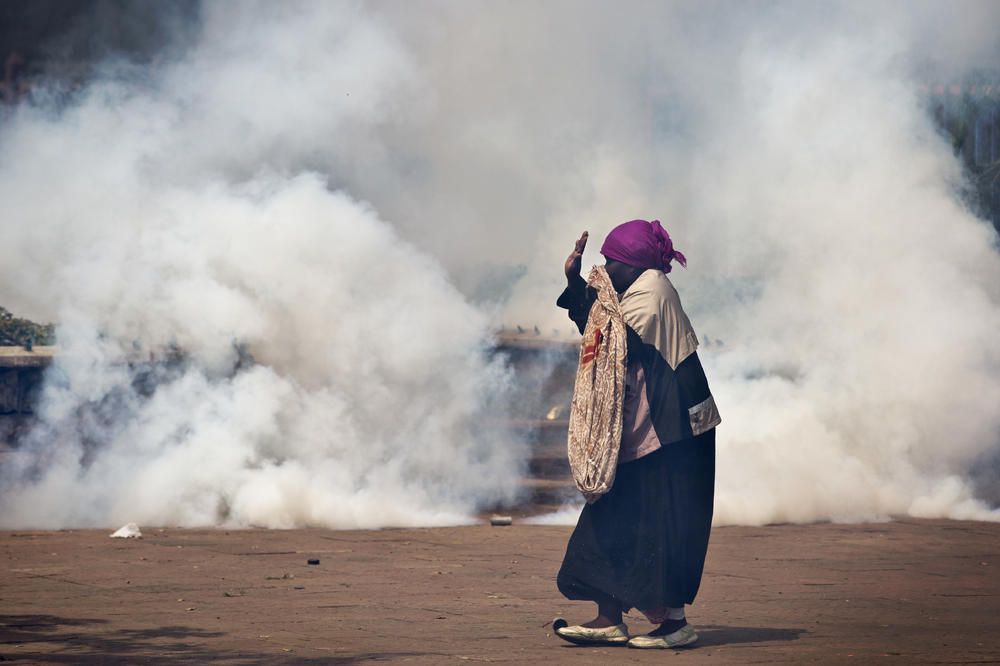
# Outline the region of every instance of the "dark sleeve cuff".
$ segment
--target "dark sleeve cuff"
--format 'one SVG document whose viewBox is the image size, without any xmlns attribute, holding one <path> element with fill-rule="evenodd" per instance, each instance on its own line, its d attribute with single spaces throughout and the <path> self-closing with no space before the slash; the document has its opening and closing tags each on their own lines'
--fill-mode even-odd
<svg viewBox="0 0 1000 666">
<path fill-rule="evenodd" d="M 585 328 L 591 307 L 597 296 L 581 277 L 577 277 L 573 284 L 567 287 L 558 298 L 556 303 L 558 307 L 568 310 L 569 318 L 576 323 L 581 335 Z"/>
</svg>

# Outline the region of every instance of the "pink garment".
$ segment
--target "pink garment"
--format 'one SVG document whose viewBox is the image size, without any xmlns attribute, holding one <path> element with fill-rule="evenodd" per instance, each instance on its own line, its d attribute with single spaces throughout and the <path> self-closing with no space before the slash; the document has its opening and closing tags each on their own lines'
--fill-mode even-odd
<svg viewBox="0 0 1000 666">
<path fill-rule="evenodd" d="M 661 270 L 664 274 L 671 271 L 671 261 L 676 258 L 681 265 L 686 267 L 686 259 L 683 254 L 674 249 L 669 235 L 662 227 L 659 221 L 632 220 L 617 226 L 608 235 L 601 249 L 601 254 L 608 258 L 616 260 L 632 266 Z"/>
<path fill-rule="evenodd" d="M 635 362 L 627 366 L 625 380 L 625 392 L 622 415 L 622 435 L 618 460 L 619 464 L 635 460 L 660 448 L 661 444 L 657 436 L 651 420 L 649 405 L 646 394 L 644 373 L 641 363 Z"/>
<path fill-rule="evenodd" d="M 641 363 L 636 362 L 627 366 L 625 381 L 625 395 L 623 403 L 623 429 L 618 463 L 620 464 L 638 459 L 661 448 L 661 444 L 655 432 L 651 419 L 645 388 L 645 378 Z M 652 624 L 661 624 L 670 619 L 684 619 L 684 607 L 678 609 L 665 606 L 661 608 L 640 610 Z"/>
</svg>

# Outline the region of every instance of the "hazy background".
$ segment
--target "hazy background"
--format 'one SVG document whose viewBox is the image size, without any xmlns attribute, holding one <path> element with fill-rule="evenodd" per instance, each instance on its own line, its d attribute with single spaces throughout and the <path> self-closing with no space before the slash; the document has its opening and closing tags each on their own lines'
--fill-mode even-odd
<svg viewBox="0 0 1000 666">
<path fill-rule="evenodd" d="M 593 235 L 584 266 L 599 262 L 600 241 L 614 225 L 633 218 L 661 219 L 690 263 L 670 274 L 700 335 L 714 342 L 700 352 L 724 420 L 718 435 L 717 523 L 877 519 L 893 514 L 996 519 L 1000 386 L 1000 264 L 994 230 L 961 204 L 961 166 L 929 115 L 921 86 L 949 83 L 1000 64 L 997 3 L 551 2 L 95 3 L 69 17 L 39 50 L 55 82 L 35 89 L 32 102 L 4 111 L 0 125 L 0 302 L 21 316 L 58 321 L 65 354 L 50 374 L 38 427 L 2 467 L 1 523 L 7 526 L 116 525 L 120 523 L 368 526 L 459 523 L 483 505 L 513 497 L 528 449 L 500 425 L 511 397 L 510 372 L 488 352 L 491 328 L 518 324 L 572 336 L 568 319 L 554 308 L 564 258 L 582 229 Z M 175 345 L 189 353 L 186 361 L 136 377 L 121 360 Z M 240 366 L 240 344 L 258 361 Z"/>
</svg>

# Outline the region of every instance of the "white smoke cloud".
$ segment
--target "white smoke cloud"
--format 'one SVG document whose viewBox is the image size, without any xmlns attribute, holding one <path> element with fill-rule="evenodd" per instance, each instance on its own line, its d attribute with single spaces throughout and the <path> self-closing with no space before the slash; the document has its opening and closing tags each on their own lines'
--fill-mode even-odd
<svg viewBox="0 0 1000 666">
<path fill-rule="evenodd" d="M 507 369 L 487 356 L 488 320 L 454 288 L 440 264 L 405 241 L 373 209 L 301 166 L 304 153 L 332 149 L 351 122 L 375 123 L 369 112 L 406 77 L 407 64 L 391 35 L 342 9 L 317 18 L 272 7 L 273 16 L 243 15 L 253 26 L 230 23 L 233 15 L 208 17 L 203 44 L 182 61 L 145 71 L 122 67 L 94 83 L 73 106 L 56 113 L 24 106 L 5 125 L 0 180 L 14 223 L 5 225 L 0 284 L 8 301 L 57 319 L 64 352 L 50 373 L 40 408 L 41 425 L 4 462 L 3 524 L 45 526 L 111 524 L 131 519 L 148 524 L 327 525 L 341 528 L 464 522 L 479 505 L 513 497 L 524 457 L 523 444 L 483 422 L 493 405 L 501 409 L 510 387 Z M 250 349 L 257 363 L 234 373 L 240 344 Z M 148 353 L 164 359 L 176 347 L 184 356 L 172 363 L 142 364 Z M 311 72 L 296 66 L 304 57 L 316 66 Z M 355 93 L 345 102 L 339 82 Z M 295 47 L 303 39 L 319 53 Z"/>
<path fill-rule="evenodd" d="M 993 231 L 956 200 L 960 166 L 923 107 L 918 84 L 1000 63 L 992 28 L 1000 17 L 995 3 L 962 3 L 960 10 L 935 3 L 625 3 L 545 3 L 205 4 L 199 36 L 180 58 L 141 69 L 120 65 L 95 81 L 72 107 L 59 112 L 22 108 L 0 128 L 0 197 L 7 211 L 0 248 L 0 299 L 20 313 L 65 322 L 60 335 L 70 348 L 46 394 L 47 427 L 36 431 L 18 461 L 36 480 L 4 494 L 7 524 L 113 524 L 139 522 L 365 525 L 447 523 L 512 490 L 525 451 L 499 433 L 485 438 L 473 425 L 502 406 L 506 372 L 482 351 L 491 321 L 570 329 L 554 306 L 564 257 L 583 228 L 593 235 L 584 264 L 597 263 L 602 236 L 617 223 L 637 217 L 662 219 L 690 264 L 671 274 L 699 333 L 726 342 L 701 352 L 725 421 L 719 432 L 717 521 L 723 523 L 872 519 L 894 514 L 994 519 L 998 514 L 975 497 L 969 469 L 995 452 L 1000 424 L 1000 267 Z M 190 358 L 148 398 L 137 395 L 121 359 L 137 338 L 145 349 L 178 344 Z M 504 305 L 471 306 L 464 298 L 493 267 L 527 266 Z M 80 405 L 112 395 L 115 409 L 80 426 Z M 249 345 L 259 364 L 233 376 L 234 338 Z M 25 475 L 8 464 L 8 479 Z"/>
</svg>

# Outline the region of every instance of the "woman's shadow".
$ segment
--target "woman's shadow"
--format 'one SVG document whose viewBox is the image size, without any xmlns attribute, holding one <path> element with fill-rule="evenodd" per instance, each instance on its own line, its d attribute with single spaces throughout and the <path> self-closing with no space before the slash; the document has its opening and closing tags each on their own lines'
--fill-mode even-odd
<svg viewBox="0 0 1000 666">
<path fill-rule="evenodd" d="M 696 628 L 699 638 L 696 645 L 701 647 L 748 643 L 764 643 L 778 641 L 789 641 L 798 640 L 801 634 L 806 633 L 806 629 L 790 628 L 747 627 L 711 625 L 703 625 Z"/>
</svg>

